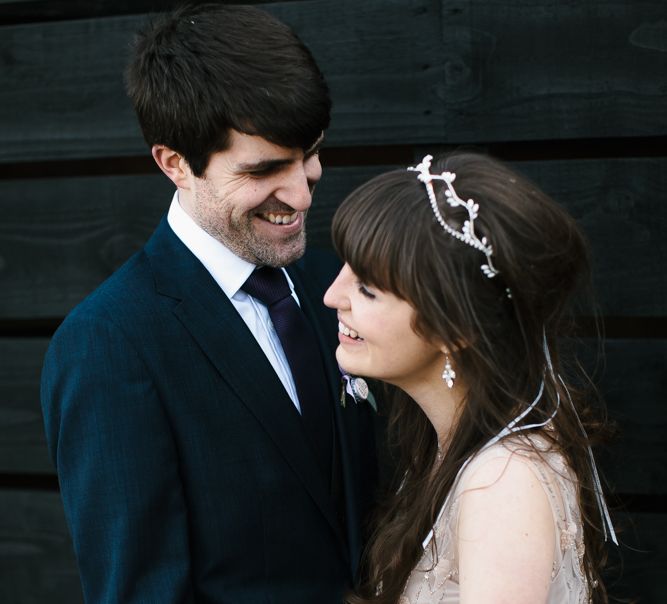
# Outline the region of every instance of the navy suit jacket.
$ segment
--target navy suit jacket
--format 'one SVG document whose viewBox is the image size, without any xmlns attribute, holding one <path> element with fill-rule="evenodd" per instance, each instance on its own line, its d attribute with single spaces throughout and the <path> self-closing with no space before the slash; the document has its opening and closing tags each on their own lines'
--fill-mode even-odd
<svg viewBox="0 0 667 604">
<path fill-rule="evenodd" d="M 307 255 L 289 270 L 303 309 L 315 329 L 323 350 L 329 378 L 333 412 L 343 489 L 336 503 L 331 496 L 329 478 L 322 475 L 309 447 L 299 414 L 258 344 L 224 293 L 163 219 L 148 244 L 70 314 L 52 339 L 42 374 L 42 401 L 48 445 L 57 468 L 66 515 L 71 532 L 87 603 L 257 603 L 322 604 L 340 602 L 344 589 L 351 584 L 360 556 L 362 525 L 376 474 L 370 412 L 366 405 L 339 404 L 340 378 L 333 354 L 336 343 L 336 315 L 322 306 L 322 294 L 335 275 L 336 263 Z"/>
</svg>

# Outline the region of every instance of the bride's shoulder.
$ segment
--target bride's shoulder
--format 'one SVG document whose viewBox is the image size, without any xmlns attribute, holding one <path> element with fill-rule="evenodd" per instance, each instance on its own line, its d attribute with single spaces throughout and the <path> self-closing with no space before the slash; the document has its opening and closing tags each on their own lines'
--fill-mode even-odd
<svg viewBox="0 0 667 604">
<path fill-rule="evenodd" d="M 533 555 L 552 559 L 555 541 L 553 506 L 546 485 L 548 464 L 541 460 L 541 453 L 526 442 L 516 440 L 510 443 L 498 443 L 484 450 L 469 464 L 461 478 L 457 494 L 458 515 L 457 532 L 459 547 L 465 546 L 467 553 L 482 546 L 510 558 L 515 555 L 522 561 Z"/>
<path fill-rule="evenodd" d="M 570 474 L 563 456 L 555 440 L 548 435 L 536 433 L 527 435 L 514 435 L 484 448 L 473 456 L 462 472 L 457 489 L 460 493 L 472 489 L 488 488 L 494 485 L 505 486 L 511 489 L 524 489 L 531 490 L 536 481 L 542 484 L 552 481 L 555 474 L 570 479 Z"/>
</svg>

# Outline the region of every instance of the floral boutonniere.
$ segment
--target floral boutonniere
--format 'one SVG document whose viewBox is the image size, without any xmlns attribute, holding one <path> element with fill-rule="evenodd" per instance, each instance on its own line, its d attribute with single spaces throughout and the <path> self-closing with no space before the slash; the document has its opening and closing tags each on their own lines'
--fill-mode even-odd
<svg viewBox="0 0 667 604">
<path fill-rule="evenodd" d="M 377 411 L 377 404 L 373 395 L 370 391 L 367 383 L 363 378 L 350 375 L 341 370 L 342 377 L 341 392 L 341 406 L 346 407 L 346 394 L 349 394 L 357 404 L 361 401 L 367 401 L 376 413 Z"/>
</svg>

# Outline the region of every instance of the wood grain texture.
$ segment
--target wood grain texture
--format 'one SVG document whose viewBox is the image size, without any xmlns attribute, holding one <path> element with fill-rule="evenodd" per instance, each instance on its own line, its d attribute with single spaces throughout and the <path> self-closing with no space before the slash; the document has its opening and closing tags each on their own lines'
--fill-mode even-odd
<svg viewBox="0 0 667 604">
<path fill-rule="evenodd" d="M 6 84 L 0 94 L 0 148 L 0 159 L 18 161 L 33 159 L 119 155 L 134 153 L 144 148 L 132 109 L 123 89 L 122 76 L 131 30 L 140 24 L 136 17 L 130 26 L 127 17 L 48 24 L 35 24 L 3 27 L 0 39 L 0 65 Z"/>
<path fill-rule="evenodd" d="M 20 339 L 0 338 L 0 473 L 53 473 L 54 469 L 47 451 L 39 395 L 39 386 L 42 363 L 48 344 L 48 339 Z"/>
<path fill-rule="evenodd" d="M 0 24 L 11 23 L 28 23 L 37 21 L 41 22 L 54 20 L 77 19 L 129 14 L 136 14 L 163 11 L 183 3 L 179 0 L 96 0 L 92 1 L 88 0 L 0 0 Z M 264 4 L 273 0 L 243 0 L 240 4 Z M 201 4 L 209 0 L 196 0 L 189 4 Z"/>
<path fill-rule="evenodd" d="M 124 155 L 143 152 L 144 144 L 122 85 L 122 74 L 128 55 L 128 44 L 133 34 L 146 20 L 142 15 L 3 27 L 0 39 L 0 65 L 7 83 L 0 92 L 0 161 Z M 440 101 L 426 90 L 426 74 L 420 66 L 425 62 L 435 65 L 439 43 L 438 3 L 434 0 L 417 0 L 411 3 L 374 1 L 366 2 L 319 0 L 268 4 L 264 8 L 293 26 L 312 49 L 330 83 L 336 103 L 329 140 L 338 143 L 348 140 L 398 140 L 414 130 L 428 133 L 432 124 L 424 112 L 433 113 Z M 49 90 L 48 99 L 44 100 L 44 88 Z"/>
<path fill-rule="evenodd" d="M 0 182 L 0 211 L 4 218 L 0 225 L 0 318 L 31 318 L 63 316 L 126 259 L 143 244 L 168 206 L 174 188 L 163 175 L 141 176 L 72 178 Z M 593 251 L 595 284 L 604 314 L 618 316 L 659 316 L 667 314 L 667 289 L 662 268 L 667 262 L 667 243 L 662 234 L 667 231 L 667 210 L 661 199 L 667 187 L 667 159 L 643 159 L 522 162 L 515 165 L 566 206 L 580 223 L 591 240 Z M 375 166 L 360 168 L 326 168 L 308 218 L 309 245 L 330 247 L 330 223 L 335 209 L 349 192 L 372 176 L 387 170 L 392 166 Z"/>
<path fill-rule="evenodd" d="M 351 145 L 434 141 L 443 138 L 446 109 L 437 93 L 435 84 L 443 75 L 439 1 L 435 0 L 419 0 L 408 2 L 389 0 L 354 1 L 311 0 L 307 2 L 269 5 L 266 9 L 292 27 L 312 51 L 330 87 L 333 103 L 332 122 L 327 134 L 327 145 Z"/>
<path fill-rule="evenodd" d="M 667 55 L 664 41 L 667 17 L 663 0 L 592 0 L 586 3 L 556 3 L 544 0 L 509 3 L 498 0 L 370 0 L 362 3 L 351 0 L 312 0 L 265 4 L 265 9 L 292 26 L 310 47 L 330 85 L 335 106 L 327 142 L 332 145 L 419 143 L 560 139 L 667 134 L 667 117 L 662 106 L 667 77 Z M 140 15 L 1 27 L 0 64 L 6 82 L 0 91 L 0 162 L 131 155 L 143 152 L 144 144 L 121 82 L 130 37 L 146 20 Z"/>
<path fill-rule="evenodd" d="M 378 175 L 402 167 L 398 166 L 386 165 L 384 166 L 352 167 L 346 168 L 335 167 L 331 168 L 324 167 L 322 179 L 317 185 L 313 198 L 313 203 L 308 214 L 307 223 L 308 245 L 326 248 L 332 248 L 331 233 L 331 224 L 335 211 L 348 194 L 365 182 Z"/>
<path fill-rule="evenodd" d="M 32 491 L 0 491 L 0 601 L 15 604 L 76 604 L 83 601 L 77 570 L 58 494 Z M 609 545 L 610 566 L 605 575 L 605 584 L 612 597 L 638 598 L 640 603 L 660 603 L 665 601 L 667 576 L 667 549 L 663 536 L 667 531 L 667 514 L 627 514 L 616 514 L 616 521 L 620 529 L 620 548 Z"/>
<path fill-rule="evenodd" d="M 619 514 L 615 514 L 615 520 L 620 530 L 619 536 L 620 548 L 609 544 L 609 567 L 605 574 L 605 584 L 610 595 L 619 599 L 611 599 L 612 602 L 637 602 L 641 604 L 661 604 L 667 601 L 667 545 L 665 538 L 667 531 L 667 514 Z"/>
<path fill-rule="evenodd" d="M 0 4 L 1 8 L 0 10 L 5 10 L 5 7 L 10 6 L 15 4 L 24 6 L 28 4 L 34 4 L 39 0 L 0 0 Z"/>
<path fill-rule="evenodd" d="M 469 141 L 480 137 L 486 140 L 513 140 L 600 137 L 666 133 L 667 114 L 664 110 L 665 85 L 667 81 L 667 5 L 664 1 L 606 0 L 589 0 L 585 2 L 548 2 L 540 0 L 509 2 L 502 0 L 442 0 L 442 32 L 444 55 L 444 78 L 436 84 L 439 97 L 447 108 L 445 128 L 448 140 Z"/>
<path fill-rule="evenodd" d="M 70 538 L 66 526 L 59 494 L 34 491 L 0 491 L 0 601 L 9 604 L 77 604 L 83 601 L 82 594 Z"/>
<path fill-rule="evenodd" d="M 599 453 L 599 461 L 604 476 L 613 492 L 649 495 L 667 495 L 667 411 L 665 405 L 665 393 L 667 389 L 667 340 L 608 340 L 605 345 L 605 357 L 597 384 L 608 408 L 609 418 L 616 426 L 617 435 L 605 450 Z M 585 360 L 590 365 L 590 355 Z"/>
<path fill-rule="evenodd" d="M 664 316 L 667 312 L 667 284 L 663 267 L 667 265 L 667 241 L 663 235 L 667 230 L 667 209 L 662 200 L 667 189 L 667 158 L 650 159 L 584 160 L 569 160 L 545 162 L 521 162 L 513 165 L 533 180 L 572 214 L 583 229 L 591 244 L 594 284 L 603 314 L 619 316 Z"/>
<path fill-rule="evenodd" d="M 0 229 L 0 299 L 1 315 L 14 318 L 63 316 L 142 246 L 168 207 L 174 188 L 165 176 L 140 176 L 21 181 L 0 183 L 0 190 L 8 195 L 0 201 L 3 217 Z"/>
<path fill-rule="evenodd" d="M 0 492 L 0 601 L 15 604 L 75 604 L 82 601 L 78 574 L 58 494 L 26 491 Z M 620 548 L 610 547 L 610 566 L 604 577 L 609 594 L 616 597 L 639 598 L 639 602 L 656 603 L 665 601 L 667 553 L 663 536 L 667 531 L 667 514 L 617 514 L 616 520 L 620 528 Z"/>
</svg>

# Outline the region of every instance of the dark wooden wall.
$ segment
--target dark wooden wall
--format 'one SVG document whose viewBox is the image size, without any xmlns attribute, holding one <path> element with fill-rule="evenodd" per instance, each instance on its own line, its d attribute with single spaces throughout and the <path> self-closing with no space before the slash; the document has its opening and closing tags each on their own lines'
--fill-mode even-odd
<svg viewBox="0 0 667 604">
<path fill-rule="evenodd" d="M 602 458 L 623 528 L 621 549 L 610 553 L 616 568 L 608 573 L 611 594 L 656 603 L 667 603 L 667 375 L 667 306 L 665 268 L 667 261 L 667 4 L 664 0 L 303 0 L 261 4 L 294 28 L 311 48 L 330 84 L 334 100 L 333 121 L 322 156 L 326 171 L 309 221 L 310 242 L 329 246 L 328 226 L 335 207 L 354 186 L 389 167 L 407 164 L 430 152 L 466 144 L 513 162 L 564 204 L 580 222 L 593 244 L 596 286 L 606 329 L 606 363 L 599 382 L 621 434 Z M 121 86 L 128 41 L 150 11 L 169 7 L 173 1 L 0 0 L 0 575 L 0 602 L 19 604 L 81 602 L 76 569 L 59 498 L 57 481 L 45 447 L 38 396 L 40 365 L 51 334 L 70 309 L 144 243 L 171 199 L 171 185 L 152 164 Z"/>
</svg>

